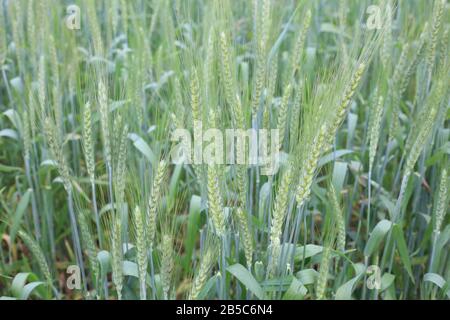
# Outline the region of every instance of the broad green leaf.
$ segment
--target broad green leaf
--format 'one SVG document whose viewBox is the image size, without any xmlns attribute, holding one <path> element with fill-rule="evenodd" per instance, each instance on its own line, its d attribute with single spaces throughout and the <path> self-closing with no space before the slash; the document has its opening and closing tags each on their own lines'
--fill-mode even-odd
<svg viewBox="0 0 450 320">
<path fill-rule="evenodd" d="M 299 281 L 305 285 L 310 285 L 315 283 L 317 278 L 319 274 L 316 270 L 312 269 L 305 269 L 298 272 L 297 272 L 296 276 L 299 280 Z"/>
<path fill-rule="evenodd" d="M 367 257 L 371 256 L 378 248 L 383 240 L 390 229 L 393 223 L 387 220 L 381 220 L 374 228 L 371 233 L 368 241 L 366 244 L 364 251 L 364 255 Z"/>
<path fill-rule="evenodd" d="M 393 275 L 389 273 L 384 273 L 381 278 L 381 285 L 380 292 L 382 292 L 387 289 L 393 284 L 395 279 L 395 275 Z"/>
<path fill-rule="evenodd" d="M 302 300 L 307 293 L 307 289 L 306 288 L 301 281 L 294 277 L 290 286 L 286 292 L 283 297 L 283 300 Z"/>
<path fill-rule="evenodd" d="M 216 283 L 217 279 L 220 278 L 220 274 L 217 274 L 215 275 L 209 279 L 208 280 L 203 287 L 198 295 L 197 299 L 199 300 L 203 300 L 204 299 L 207 297 L 209 293 Z"/>
<path fill-rule="evenodd" d="M 19 167 L 9 166 L 2 164 L 0 164 L 0 172 L 6 172 L 6 173 L 18 171 L 23 171 L 23 169 Z"/>
<path fill-rule="evenodd" d="M 365 269 L 364 265 L 360 264 L 356 264 L 354 265 L 355 271 L 355 277 L 351 279 L 338 288 L 336 292 L 335 299 L 338 300 L 350 300 L 352 299 L 352 295 L 355 285 L 361 278 L 364 275 Z"/>
<path fill-rule="evenodd" d="M 284 277 L 268 279 L 261 282 L 260 284 L 264 291 L 265 292 L 277 292 L 280 290 L 287 290 L 291 284 L 293 276 L 282 276 Z"/>
<path fill-rule="evenodd" d="M 412 281 L 414 284 L 414 278 L 412 272 L 411 263 L 409 255 L 408 249 L 401 226 L 397 224 L 394 224 L 393 229 L 393 235 L 397 243 L 397 247 L 400 254 L 400 257 L 406 270 Z"/>
<path fill-rule="evenodd" d="M 16 235 L 17 232 L 20 227 L 21 222 L 24 215 L 26 211 L 26 209 L 29 203 L 32 191 L 32 189 L 28 189 L 22 197 L 17 207 L 12 221 L 12 225 L 10 230 L 10 234 L 11 242 L 12 244 L 14 242 Z"/>
<path fill-rule="evenodd" d="M 257 297 L 260 299 L 264 299 L 264 294 L 263 290 L 260 285 L 253 276 L 245 267 L 240 264 L 235 264 L 233 265 L 228 267 L 227 270 L 229 272 L 233 275 L 250 291 Z"/>
<path fill-rule="evenodd" d="M 332 180 L 337 194 L 340 194 L 341 190 L 342 190 L 347 173 L 348 169 L 348 164 L 345 162 L 340 161 L 336 161 L 334 164 L 333 175 Z"/>
<path fill-rule="evenodd" d="M 131 132 L 128 136 L 129 139 L 133 141 L 133 145 L 143 154 L 152 165 L 154 165 L 156 161 L 156 158 L 152 150 L 145 140 L 136 134 Z"/>
<path fill-rule="evenodd" d="M 188 222 L 187 229 L 187 236 L 185 242 L 185 248 L 184 267 L 186 271 L 190 267 L 192 255 L 197 237 L 199 228 L 201 207 L 201 197 L 197 196 L 198 195 L 193 195 L 190 202 Z"/>
<path fill-rule="evenodd" d="M 301 246 L 296 248 L 295 253 L 295 261 L 298 262 L 316 255 L 322 252 L 323 251 L 323 247 L 318 245 L 310 244 L 305 245 L 307 246 Z"/>
<path fill-rule="evenodd" d="M 342 150 L 338 150 L 330 153 L 324 156 L 320 159 L 318 163 L 318 167 L 320 167 L 345 155 L 353 153 L 355 151 L 343 149 Z"/>
<path fill-rule="evenodd" d="M 426 275 L 425 273 L 423 280 L 426 282 L 430 282 L 436 285 L 444 291 L 448 298 L 450 298 L 450 290 L 449 285 L 442 276 L 439 275 L 435 273 L 427 273 Z"/>
<path fill-rule="evenodd" d="M 138 278 L 139 277 L 138 272 L 138 268 L 136 263 L 135 262 L 127 261 L 127 260 L 123 262 L 123 272 L 124 276 L 130 276 Z"/>
<path fill-rule="evenodd" d="M 22 94 L 23 92 L 23 83 L 21 77 L 15 77 L 10 80 L 11 87 L 19 93 Z"/>
<path fill-rule="evenodd" d="M 173 172 L 170 182 L 169 190 L 170 198 L 175 199 L 178 183 L 179 182 L 183 167 L 183 165 L 176 165 Z"/>
<path fill-rule="evenodd" d="M 4 130 L 0 130 L 0 137 L 7 137 L 16 140 L 18 140 L 18 135 L 16 131 L 11 129 L 2 129 Z"/>
<path fill-rule="evenodd" d="M 11 285 L 11 292 L 14 297 L 19 298 L 20 298 L 21 294 L 22 291 L 24 287 L 28 277 L 30 273 L 26 272 L 28 273 L 18 273 L 14 278 Z"/>
<path fill-rule="evenodd" d="M 21 300 L 25 300 L 29 298 L 30 294 L 38 287 L 45 284 L 46 283 L 39 281 L 35 281 L 37 282 L 32 282 L 25 285 L 21 293 L 20 298 Z"/>
<path fill-rule="evenodd" d="M 97 258 L 100 263 L 101 270 L 103 275 L 106 275 L 111 269 L 111 265 L 110 261 L 111 259 L 110 254 L 109 252 L 105 250 L 98 251 Z"/>
<path fill-rule="evenodd" d="M 386 209 L 387 209 L 389 213 L 389 217 L 392 218 L 394 215 L 395 208 L 395 204 L 393 203 L 391 199 L 384 195 L 380 195 L 380 198 L 381 202 Z"/>
<path fill-rule="evenodd" d="M 8 117 L 11 122 L 20 133 L 21 131 L 21 119 L 18 113 L 13 109 L 7 109 L 3 114 Z"/>
</svg>

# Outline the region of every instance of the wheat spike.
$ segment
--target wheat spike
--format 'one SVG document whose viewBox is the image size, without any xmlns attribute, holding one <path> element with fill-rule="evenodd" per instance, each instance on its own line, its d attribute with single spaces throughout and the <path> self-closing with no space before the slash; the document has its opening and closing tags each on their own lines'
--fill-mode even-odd
<svg viewBox="0 0 450 320">
<path fill-rule="evenodd" d="M 71 189 L 71 181 L 69 171 L 65 157 L 63 152 L 62 147 L 58 141 L 56 131 L 53 123 L 51 119 L 47 117 L 44 121 L 44 130 L 52 156 L 53 156 L 57 164 L 58 171 L 63 181 L 65 189 L 68 191 Z"/>
<path fill-rule="evenodd" d="M 175 263 L 174 263 L 173 240 L 172 236 L 169 234 L 162 234 L 161 249 L 162 253 L 161 262 L 161 279 L 163 291 L 164 296 L 166 300 L 169 299 L 169 296 L 174 269 Z"/>
<path fill-rule="evenodd" d="M 372 169 L 374 160 L 375 158 L 378 144 L 381 124 L 383 112 L 383 96 L 379 96 L 378 100 L 376 104 L 375 110 L 373 110 L 373 117 L 370 130 L 369 156 L 369 166 L 370 170 Z"/>
<path fill-rule="evenodd" d="M 94 149 L 94 145 L 92 131 L 92 122 L 91 107 L 89 101 L 85 105 L 83 115 L 83 126 L 82 139 L 85 156 L 87 170 L 91 183 L 94 183 L 95 177 L 95 168 Z"/>
<path fill-rule="evenodd" d="M 292 183 L 293 177 L 293 167 L 291 163 L 288 163 L 285 171 L 282 177 L 275 201 L 271 224 L 270 233 L 270 238 L 272 258 L 272 265 L 269 273 L 271 276 L 275 273 L 278 262 L 280 250 L 280 239 L 282 232 L 282 227 L 284 223 L 285 218 L 287 214 L 289 195 L 289 191 Z"/>
<path fill-rule="evenodd" d="M 108 97 L 107 90 L 103 81 L 100 79 L 98 86 L 98 99 L 100 118 L 101 129 L 103 141 L 104 152 L 107 164 L 107 165 L 111 165 L 111 137 L 109 125 L 109 114 Z"/>
<path fill-rule="evenodd" d="M 317 279 L 316 292 L 316 298 L 317 300 L 321 300 L 325 299 L 325 292 L 326 290 L 329 271 L 330 262 L 331 258 L 331 247 L 327 246 L 323 249 L 323 253 L 320 265 L 319 275 Z"/>
<path fill-rule="evenodd" d="M 210 275 L 211 269 L 213 268 L 217 254 L 217 250 L 216 246 L 210 245 L 203 254 L 200 260 L 200 265 L 196 274 L 193 281 L 190 292 L 189 297 L 190 300 L 197 300 L 200 293 L 203 287 L 208 279 Z"/>
<path fill-rule="evenodd" d="M 90 266 L 92 270 L 92 275 L 96 282 L 98 280 L 100 267 L 99 262 L 97 258 L 97 250 L 95 244 L 89 225 L 87 216 L 85 212 L 81 212 L 77 215 L 80 227 L 81 235 L 83 242 L 87 250 L 87 254 Z"/>
<path fill-rule="evenodd" d="M 334 216 L 336 222 L 337 230 L 337 248 L 342 251 L 345 251 L 346 234 L 345 225 L 344 214 L 339 203 L 338 196 L 338 195 L 333 185 L 334 184 L 330 184 L 330 188 L 329 193 L 331 201 L 331 205 Z"/>
<path fill-rule="evenodd" d="M 292 87 L 289 83 L 285 89 L 283 95 L 281 103 L 279 112 L 278 117 L 277 127 L 280 132 L 280 137 L 281 137 L 279 149 L 281 149 L 283 145 L 284 138 L 286 135 L 286 122 L 288 111 L 288 106 L 290 95 L 291 95 Z"/>
<path fill-rule="evenodd" d="M 147 266 L 148 262 L 147 247 L 145 235 L 145 224 L 142 213 L 138 206 L 136 206 L 134 212 L 134 222 L 136 238 L 137 256 L 137 262 L 139 278 L 140 286 L 140 298 L 145 301 L 146 298 L 146 286 Z"/>
<path fill-rule="evenodd" d="M 20 231 L 19 229 L 18 234 L 22 239 L 29 249 L 35 258 L 42 273 L 47 283 L 50 285 L 52 284 L 52 279 L 50 270 L 45 257 L 41 249 L 35 240 L 31 238 L 28 234 L 21 230 Z"/>
<path fill-rule="evenodd" d="M 301 207 L 305 202 L 309 196 L 312 183 L 319 158 L 325 144 L 327 132 L 327 127 L 324 123 L 320 129 L 319 132 L 311 146 L 310 153 L 303 163 L 300 176 L 300 181 L 297 187 L 296 194 L 297 207 Z"/>
<path fill-rule="evenodd" d="M 447 169 L 444 168 L 441 173 L 441 177 L 440 180 L 438 197 L 435 214 L 435 222 L 434 231 L 437 235 L 439 233 L 446 214 L 447 208 L 447 204 L 449 196 L 448 189 L 448 185 L 449 177 L 448 179 Z"/>
<path fill-rule="evenodd" d="M 219 178 L 217 170 L 216 165 L 208 165 L 208 196 L 209 214 L 212 220 L 215 230 L 219 236 L 223 236 L 225 229 L 225 220 L 223 210 L 223 203 L 222 198 L 220 192 L 219 182 Z"/>
<path fill-rule="evenodd" d="M 153 246 L 156 233 L 156 227 L 157 211 L 162 194 L 162 189 L 161 187 L 166 173 L 167 165 L 165 161 L 161 160 L 158 165 L 156 172 L 156 176 L 154 178 L 152 186 L 151 194 L 149 198 L 147 220 L 148 240 L 151 247 Z"/>
<path fill-rule="evenodd" d="M 307 32 L 311 22 L 311 11 L 307 10 L 303 19 L 303 23 L 300 31 L 298 34 L 291 56 L 291 79 L 293 79 L 295 75 L 300 69 L 300 64 L 304 47 Z"/>
</svg>

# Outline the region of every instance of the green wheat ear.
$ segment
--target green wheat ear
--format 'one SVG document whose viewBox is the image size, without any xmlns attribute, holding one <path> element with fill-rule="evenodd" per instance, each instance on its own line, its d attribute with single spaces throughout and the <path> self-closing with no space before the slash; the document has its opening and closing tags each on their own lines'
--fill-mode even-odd
<svg viewBox="0 0 450 320">
<path fill-rule="evenodd" d="M 89 225 L 89 218 L 85 212 L 82 211 L 77 215 L 80 227 L 81 237 L 86 248 L 88 258 L 90 266 L 92 270 L 92 275 L 96 283 L 98 281 L 100 272 L 100 266 L 99 262 L 97 258 L 97 250 L 94 238 L 92 234 L 91 229 Z"/>
<path fill-rule="evenodd" d="M 134 224 L 136 237 L 137 257 L 137 262 L 139 278 L 140 286 L 140 298 L 145 301 L 146 298 L 146 282 L 148 261 L 147 244 L 145 232 L 145 222 L 144 217 L 139 207 L 140 206 L 136 206 L 134 212 Z"/>
<path fill-rule="evenodd" d="M 201 291 L 208 279 L 210 275 L 210 273 L 216 262 L 216 259 L 219 254 L 220 248 L 216 240 L 211 238 L 207 240 L 206 248 L 201 257 L 198 269 L 194 277 L 191 287 L 189 295 L 189 300 L 197 300 Z"/>
<path fill-rule="evenodd" d="M 337 232 L 337 249 L 343 252 L 345 249 L 346 238 L 345 219 L 344 214 L 342 210 L 337 192 L 332 183 L 330 183 L 330 188 L 329 192 L 332 211 L 336 222 Z"/>
<path fill-rule="evenodd" d="M 91 106 L 88 101 L 85 105 L 83 115 L 83 125 L 82 140 L 84 149 L 86 164 L 88 175 L 92 183 L 94 183 L 95 177 L 95 169 L 94 148 L 94 144 L 92 130 L 92 117 Z"/>
<path fill-rule="evenodd" d="M 369 170 L 371 171 L 372 169 L 378 145 L 381 127 L 382 118 L 383 114 L 383 106 L 384 101 L 383 96 L 379 96 L 375 106 L 375 110 L 372 111 L 373 117 L 371 124 L 370 130 L 369 143 Z"/>
<path fill-rule="evenodd" d="M 153 180 L 152 188 L 150 196 L 148 200 L 147 223 L 147 232 L 148 242 L 151 248 L 153 247 L 155 239 L 156 233 L 156 228 L 157 212 L 162 195 L 162 184 L 165 178 L 167 170 L 167 164 L 165 160 L 161 160 L 158 165 L 156 170 L 156 174 Z"/>
<path fill-rule="evenodd" d="M 220 236 L 224 235 L 225 229 L 225 219 L 223 209 L 223 202 L 222 197 L 220 192 L 218 171 L 216 165 L 209 165 L 207 170 L 208 186 L 208 199 L 209 213 L 215 229 L 216 233 Z"/>
<path fill-rule="evenodd" d="M 170 292 L 172 284 L 172 280 L 174 276 L 175 261 L 174 257 L 173 242 L 173 238 L 170 233 L 166 233 L 162 235 L 161 246 L 161 254 L 162 252 L 161 261 L 161 271 L 160 269 L 161 280 L 164 297 L 165 299 L 169 299 L 170 295 Z"/>
<path fill-rule="evenodd" d="M 22 239 L 29 249 L 35 258 L 42 273 L 47 283 L 50 285 L 52 284 L 52 278 L 50 270 L 46 259 L 41 249 L 35 240 L 28 235 L 28 234 L 21 230 L 19 230 L 18 233 L 19 237 L 22 238 Z"/>
<path fill-rule="evenodd" d="M 449 195 L 448 191 L 449 177 L 446 169 L 444 168 L 441 173 L 438 195 L 437 199 L 437 203 L 435 211 L 435 222 L 434 229 L 435 233 L 439 233 L 446 214 Z"/>
</svg>

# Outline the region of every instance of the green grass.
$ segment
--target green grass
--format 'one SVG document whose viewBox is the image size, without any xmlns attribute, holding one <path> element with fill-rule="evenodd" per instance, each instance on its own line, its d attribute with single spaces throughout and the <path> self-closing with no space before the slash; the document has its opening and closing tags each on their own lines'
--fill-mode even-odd
<svg viewBox="0 0 450 320">
<path fill-rule="evenodd" d="M 0 294 L 3 298 L 32 299 L 450 299 L 450 288 L 449 162 L 450 147 L 448 1 L 383 1 L 199 0 L 109 1 L 0 0 Z M 275 174 L 269 176 L 260 164 L 175 164 L 170 159 L 178 143 L 170 138 L 175 129 L 186 129 L 197 139 L 194 123 L 200 122 L 205 129 L 278 129 L 280 133 L 280 156 Z M 80 7 L 81 29 L 71 30 L 65 26 L 64 14 L 71 3 Z M 368 8 L 372 4 L 379 15 L 380 28 L 370 29 Z"/>
</svg>

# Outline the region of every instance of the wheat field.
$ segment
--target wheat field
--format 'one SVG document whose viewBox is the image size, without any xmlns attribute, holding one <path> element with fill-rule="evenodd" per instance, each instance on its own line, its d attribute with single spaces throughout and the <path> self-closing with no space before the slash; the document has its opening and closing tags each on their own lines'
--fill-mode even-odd
<svg viewBox="0 0 450 320">
<path fill-rule="evenodd" d="M 449 5 L 446 0 L 425 1 L 365 0 L 131 0 L 0 0 L 0 299 L 84 299 L 133 300 L 212 299 L 276 300 L 350 299 L 363 300 L 450 299 L 450 253 L 449 194 L 450 116 Z"/>
</svg>

